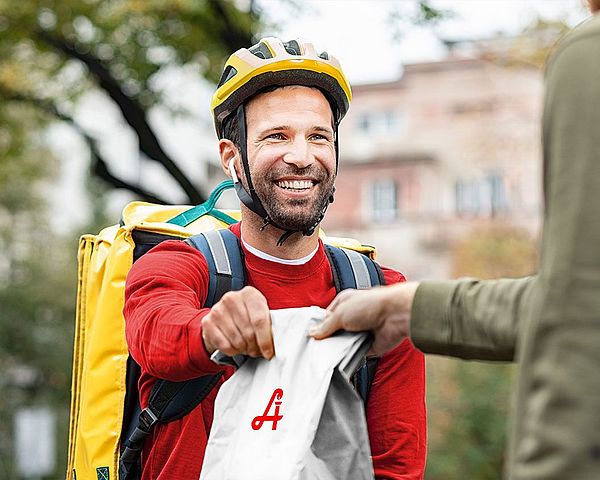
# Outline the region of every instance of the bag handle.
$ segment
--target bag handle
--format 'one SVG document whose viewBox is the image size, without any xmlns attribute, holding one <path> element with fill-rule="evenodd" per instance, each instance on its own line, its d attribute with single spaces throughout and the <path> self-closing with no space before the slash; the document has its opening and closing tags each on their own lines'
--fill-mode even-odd
<svg viewBox="0 0 600 480">
<path fill-rule="evenodd" d="M 220 183 L 211 193 L 209 197 L 204 203 L 190 208 L 167 221 L 167 223 L 174 224 L 179 226 L 186 227 L 202 216 L 208 214 L 229 225 L 237 223 L 237 220 L 221 211 L 215 208 L 216 203 L 223 192 L 234 187 L 233 181 L 229 179 Z"/>
</svg>

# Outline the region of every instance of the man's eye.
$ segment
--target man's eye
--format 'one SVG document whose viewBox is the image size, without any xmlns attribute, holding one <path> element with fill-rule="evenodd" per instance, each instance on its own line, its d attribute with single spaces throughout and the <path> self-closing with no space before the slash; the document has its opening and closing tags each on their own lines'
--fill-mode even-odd
<svg viewBox="0 0 600 480">
<path fill-rule="evenodd" d="M 264 138 L 277 140 L 282 140 L 285 138 L 283 134 L 281 133 L 275 132 L 277 133 L 271 133 Z"/>
<path fill-rule="evenodd" d="M 329 141 L 329 139 L 327 136 L 320 134 L 314 134 L 309 137 L 313 140 L 320 141 L 324 140 L 325 141 Z"/>
</svg>

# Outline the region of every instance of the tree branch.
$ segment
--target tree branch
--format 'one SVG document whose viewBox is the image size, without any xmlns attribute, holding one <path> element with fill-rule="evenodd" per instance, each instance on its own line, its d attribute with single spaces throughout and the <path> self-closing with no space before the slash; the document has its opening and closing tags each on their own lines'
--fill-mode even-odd
<svg viewBox="0 0 600 480">
<path fill-rule="evenodd" d="M 215 13 L 215 18 L 217 18 L 223 23 L 219 23 L 219 36 L 229 51 L 233 52 L 243 47 L 249 47 L 252 40 L 252 33 L 239 28 L 239 24 L 232 19 L 226 3 L 221 0 L 208 0 L 208 4 Z M 251 2 L 250 15 L 254 18 L 255 14 L 253 5 Z"/>
<path fill-rule="evenodd" d="M 78 60 L 83 63 L 97 80 L 99 85 L 111 98 L 117 105 L 126 121 L 136 133 L 139 141 L 139 148 L 148 158 L 160 163 L 181 187 L 192 204 L 202 203 L 205 199 L 203 195 L 163 149 L 148 122 L 145 110 L 137 101 L 126 94 L 119 83 L 104 64 L 96 57 L 89 53 L 83 51 L 63 38 L 55 37 L 43 31 L 38 34 L 42 40 L 67 56 Z"/>
<path fill-rule="evenodd" d="M 115 176 L 109 169 L 107 163 L 97 147 L 97 141 L 87 133 L 73 118 L 59 109 L 56 105 L 49 101 L 33 97 L 29 97 L 17 92 L 14 92 L 0 86 L 0 93 L 7 101 L 16 101 L 30 104 L 42 111 L 70 125 L 84 140 L 89 147 L 92 160 L 91 169 L 95 175 L 116 189 L 126 189 L 139 196 L 142 200 L 154 203 L 163 204 L 170 203 L 159 197 L 153 194 L 139 185 L 133 184 Z"/>
</svg>

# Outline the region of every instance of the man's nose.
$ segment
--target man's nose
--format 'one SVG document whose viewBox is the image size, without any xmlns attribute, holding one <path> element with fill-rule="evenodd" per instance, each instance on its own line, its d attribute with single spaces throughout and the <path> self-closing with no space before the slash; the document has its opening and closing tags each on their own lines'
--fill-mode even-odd
<svg viewBox="0 0 600 480">
<path fill-rule="evenodd" d="M 304 139 L 297 139 L 289 145 L 287 152 L 283 156 L 283 161 L 288 164 L 292 164 L 299 168 L 304 168 L 310 165 L 314 162 L 314 157 L 310 150 L 309 143 Z"/>
</svg>

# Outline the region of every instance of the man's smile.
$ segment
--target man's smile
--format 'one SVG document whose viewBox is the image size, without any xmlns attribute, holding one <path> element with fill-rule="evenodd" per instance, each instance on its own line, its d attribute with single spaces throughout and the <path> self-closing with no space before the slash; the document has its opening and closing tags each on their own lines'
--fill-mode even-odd
<svg viewBox="0 0 600 480">
<path fill-rule="evenodd" d="M 310 190 L 316 183 L 313 179 L 306 179 L 298 180 L 279 180 L 274 183 L 282 189 L 289 191 L 298 192 L 302 192 Z"/>
</svg>

